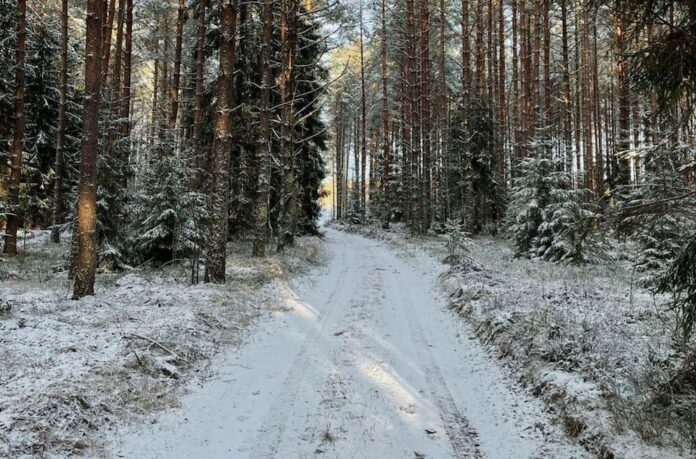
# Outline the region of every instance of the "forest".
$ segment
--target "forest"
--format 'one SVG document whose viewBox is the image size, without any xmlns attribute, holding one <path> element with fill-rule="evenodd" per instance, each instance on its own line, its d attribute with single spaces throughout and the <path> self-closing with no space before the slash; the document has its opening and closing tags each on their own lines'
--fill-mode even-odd
<svg viewBox="0 0 696 459">
<path fill-rule="evenodd" d="M 318 323 L 297 325 L 305 345 L 254 350 L 254 363 L 287 350 L 287 381 L 307 386 L 360 364 L 330 371 L 308 363 L 323 337 L 341 337 L 354 327 L 385 327 L 372 333 L 385 341 L 403 325 L 414 342 L 401 343 L 423 370 L 435 416 L 443 426 L 419 426 L 419 438 L 405 427 L 386 430 L 400 434 L 364 455 L 368 457 L 515 457 L 539 457 L 522 451 L 536 443 L 542 457 L 685 457 L 696 449 L 696 91 L 696 1 L 683 0 L 0 0 L 0 453 L 1 457 L 95 454 L 113 441 L 103 426 L 178 405 L 172 392 L 217 355 L 233 352 L 266 319 L 309 303 Z M 558 433 L 526 438 L 502 451 L 455 387 L 474 370 L 461 367 L 449 376 L 450 352 L 461 345 L 435 337 L 452 332 L 426 320 L 429 310 L 441 309 L 431 283 L 447 296 L 447 322 L 467 324 L 467 332 L 495 361 L 481 360 L 484 374 L 501 371 L 498 360 L 546 412 L 519 415 Z M 295 427 L 278 427 L 275 417 L 262 423 L 269 435 L 237 449 L 243 457 L 304 457 L 286 437 Z M 350 458 L 354 425 L 340 428 L 321 426 L 308 449 Z M 282 377 L 263 410 L 294 405 L 297 394 L 280 389 Z M 421 262 L 428 276 L 415 275 L 400 256 L 444 260 L 444 268 Z M 395 295 L 407 277 L 417 305 Z M 400 319 L 366 320 L 397 304 Z M 220 457 L 215 454 L 183 449 L 166 457 Z M 391 354 L 383 355 L 403 380 L 417 387 Z M 347 313 L 358 303 L 376 310 L 357 318 Z M 328 352 L 364 357 L 349 343 Z M 324 314 L 342 328 L 329 333 L 319 326 Z M 93 399 L 100 389 L 118 394 L 100 404 Z M 411 408 L 387 406 L 394 422 Z M 432 338 L 444 348 L 423 351 Z M 445 444 L 429 444 L 439 429 Z M 68 348 L 77 357 L 63 363 Z"/>
</svg>

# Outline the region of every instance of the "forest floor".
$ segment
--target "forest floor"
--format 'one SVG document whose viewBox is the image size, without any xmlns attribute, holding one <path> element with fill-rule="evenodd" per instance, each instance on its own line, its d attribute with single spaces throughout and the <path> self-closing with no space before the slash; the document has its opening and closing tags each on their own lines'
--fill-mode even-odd
<svg viewBox="0 0 696 459">
<path fill-rule="evenodd" d="M 244 247 L 234 247 L 228 264 L 230 281 L 224 286 L 188 285 L 184 267 L 100 275 L 99 296 L 77 302 L 69 301 L 66 274 L 51 272 L 63 249 L 52 247 L 42 232 L 29 243 L 25 260 L 0 265 L 0 295 L 13 309 L 0 323 L 0 457 L 7 452 L 56 458 L 76 453 L 95 458 L 186 459 L 335 457 L 340 458 L 582 458 L 586 457 L 675 458 L 689 455 L 667 446 L 647 446 L 633 430 L 617 427 L 603 395 L 612 376 L 619 385 L 628 370 L 637 371 L 647 358 L 669 358 L 668 327 L 647 293 L 630 289 L 630 275 L 622 264 L 579 268 L 515 259 L 504 240 L 477 239 L 470 248 L 470 263 L 442 264 L 447 255 L 442 238 L 410 239 L 401 227 L 386 231 L 340 227 L 327 229 L 324 241 L 304 240 L 289 254 L 266 261 L 251 261 Z"/>
<path fill-rule="evenodd" d="M 327 266 L 293 281 L 277 305 L 278 314 L 260 326 L 247 345 L 216 360 L 214 378 L 183 397 L 181 408 L 153 415 L 150 422 L 127 426 L 117 432 L 111 454 L 116 457 L 151 459 L 265 457 L 292 458 L 317 457 L 344 458 L 496 458 L 587 457 L 583 449 L 570 443 L 543 411 L 543 403 L 521 390 L 508 376 L 497 360 L 488 356 L 469 328 L 447 309 L 447 300 L 440 295 L 435 281 L 443 266 L 429 256 L 403 258 L 380 242 L 328 228 L 323 248 L 328 258 Z"/>
<path fill-rule="evenodd" d="M 76 302 L 70 299 L 71 286 L 64 268 L 70 237 L 64 234 L 61 245 L 51 244 L 48 231 L 34 231 L 24 236 L 20 255 L 13 259 L 0 259 L 0 458 L 64 457 L 73 455 L 102 456 L 104 443 L 113 436 L 111 431 L 117 423 L 141 420 L 143 415 L 176 406 L 189 383 L 205 381 L 217 372 L 212 357 L 244 344 L 257 324 L 276 314 L 276 299 L 286 291 L 288 280 L 323 262 L 318 238 L 304 238 L 285 254 L 262 260 L 252 260 L 248 244 L 230 244 L 228 250 L 227 283 L 223 285 L 190 284 L 188 269 L 182 264 L 174 263 L 161 268 L 138 267 L 123 272 L 99 272 L 95 295 Z"/>
<path fill-rule="evenodd" d="M 402 257 L 414 260 L 420 267 L 425 259 L 441 260 L 437 283 L 451 310 L 462 317 L 467 336 L 475 337 L 517 383 L 544 403 L 544 410 L 565 433 L 592 456 L 606 458 L 672 458 L 693 457 L 696 448 L 694 397 L 687 383 L 680 387 L 671 380 L 682 368 L 686 354 L 672 339 L 676 318 L 664 305 L 667 298 L 655 295 L 637 285 L 638 274 L 633 269 L 634 248 L 620 243 L 608 248 L 601 263 L 576 266 L 515 257 L 511 243 L 504 238 L 480 237 L 466 242 L 465 254 L 452 255 L 445 236 L 412 237 L 403 225 L 393 225 L 390 230 L 358 225 L 333 225 L 339 229 L 381 241 Z"/>
</svg>

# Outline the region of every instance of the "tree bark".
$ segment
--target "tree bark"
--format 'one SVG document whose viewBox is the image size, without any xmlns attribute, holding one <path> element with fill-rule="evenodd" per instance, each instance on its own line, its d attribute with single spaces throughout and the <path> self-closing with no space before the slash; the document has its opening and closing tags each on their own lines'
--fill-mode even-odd
<svg viewBox="0 0 696 459">
<path fill-rule="evenodd" d="M 364 59 L 364 36 L 363 19 L 362 0 L 360 6 L 360 67 L 361 73 L 360 77 L 361 83 L 361 130 L 360 134 L 361 146 L 361 171 L 360 194 L 361 205 L 360 209 L 362 222 L 365 223 L 366 219 L 367 197 L 366 191 L 367 185 L 366 173 L 367 153 L 367 143 L 366 120 L 367 115 L 366 100 L 365 62 Z"/>
<path fill-rule="evenodd" d="M 568 34 L 567 13 L 567 0 L 561 0 L 561 21 L 562 43 L 562 63 L 563 89 L 561 97 L 563 105 L 563 118 L 565 166 L 567 172 L 572 173 L 573 156 L 572 153 L 572 113 L 570 103 L 571 91 Z"/>
<path fill-rule="evenodd" d="M 628 160 L 623 156 L 630 147 L 630 102 L 627 84 L 626 83 L 625 60 L 623 15 L 622 11 L 623 5 L 621 0 L 616 0 L 615 9 L 615 41 L 617 61 L 616 71 L 617 75 L 617 86 L 619 110 L 618 123 L 619 135 L 618 151 L 614 152 L 615 158 L 614 162 L 616 169 L 614 176 L 614 186 L 628 185 L 630 178 L 630 168 Z"/>
<path fill-rule="evenodd" d="M 169 126 L 172 130 L 176 129 L 176 123 L 178 118 L 179 102 L 179 95 L 181 72 L 182 51 L 183 33 L 183 29 L 185 18 L 185 0 L 179 0 L 177 18 L 175 44 L 175 55 L 173 81 L 170 96 L 170 105 L 171 103 L 169 122 Z"/>
<path fill-rule="evenodd" d="M 101 98 L 103 29 L 104 12 L 100 0 L 87 0 L 86 34 L 85 81 L 85 95 L 79 184 L 76 214 L 77 223 L 76 230 L 77 251 L 74 270 L 75 278 L 73 299 L 78 299 L 88 295 L 93 295 L 97 263 L 96 202 L 96 180 L 97 150 L 99 135 L 99 113 Z"/>
<path fill-rule="evenodd" d="M 390 147 L 389 124 L 388 88 L 387 47 L 386 12 L 386 0 L 381 0 L 381 69 L 382 91 L 382 106 L 383 140 L 382 150 L 383 162 L 382 193 L 382 226 L 385 230 L 389 228 L 391 218 L 390 193 Z"/>
<path fill-rule="evenodd" d="M 196 65 L 195 90 L 194 101 L 194 129 L 193 134 L 194 144 L 198 147 L 200 140 L 200 136 L 203 114 L 202 99 L 204 78 L 205 60 L 204 45 L 205 47 L 206 19 L 206 0 L 199 0 L 199 18 L 196 48 L 197 46 Z M 202 163 L 198 163 L 200 168 Z"/>
<path fill-rule="evenodd" d="M 20 224 L 19 207 L 19 199 L 21 178 L 24 134 L 26 123 L 24 96 L 25 96 L 25 58 L 26 36 L 26 0 L 18 0 L 17 7 L 17 38 L 14 105 L 15 113 L 15 126 L 9 165 L 10 169 L 7 200 L 8 210 L 3 253 L 8 256 L 15 256 L 17 252 L 17 232 Z"/>
<path fill-rule="evenodd" d="M 101 87 L 105 88 L 107 84 L 108 74 L 110 64 L 112 33 L 113 26 L 115 15 L 116 0 L 103 0 L 102 7 L 102 11 L 104 16 L 102 20 L 103 24 L 102 38 L 103 42 L 102 51 L 101 78 Z"/>
<path fill-rule="evenodd" d="M 282 171 L 280 189 L 280 196 L 278 250 L 282 250 L 285 246 L 294 244 L 296 222 L 296 212 L 295 208 L 297 193 L 295 180 L 294 159 L 294 89 L 296 40 L 297 0 L 281 0 L 280 5 L 280 38 L 282 51 L 281 64 L 281 72 L 278 79 L 280 95 L 281 110 L 280 147 L 282 159 Z"/>
<path fill-rule="evenodd" d="M 123 74 L 123 92 L 120 113 L 121 120 L 120 137 L 130 142 L 130 136 L 131 124 L 130 117 L 131 95 L 132 73 L 132 52 L 133 30 L 133 0 L 127 0 L 126 13 L 125 50 L 124 57 Z M 129 145 L 121 150 L 121 155 L 120 162 L 123 168 L 127 169 L 130 159 L 130 143 Z M 128 173 L 122 174 L 122 186 L 126 188 Z"/>
<path fill-rule="evenodd" d="M 429 230 L 431 222 L 431 149 L 430 92 L 430 58 L 429 49 L 430 15 L 428 1 L 421 1 L 420 6 L 420 118 L 423 159 L 422 160 L 421 194 L 420 219 L 419 232 L 424 235 Z"/>
<path fill-rule="evenodd" d="M 257 194 L 255 218 L 255 235 L 252 249 L 254 257 L 265 257 L 268 234 L 272 144 L 270 125 L 270 93 L 273 77 L 271 66 L 271 57 L 273 33 L 273 0 L 262 0 L 261 20 L 263 21 L 261 47 L 261 87 L 259 137 L 257 143 L 258 172 L 257 185 Z"/>
<path fill-rule="evenodd" d="M 213 283 L 224 283 L 226 279 L 226 248 L 228 233 L 229 197 L 230 149 L 234 85 L 236 22 L 237 24 L 238 0 L 220 0 L 221 37 L 219 73 L 217 83 L 217 100 L 212 157 L 211 178 L 210 213 L 210 246 L 208 252 L 208 261 L 206 267 L 206 280 Z"/>
<path fill-rule="evenodd" d="M 66 121 L 67 89 L 68 57 L 68 0 L 61 0 L 61 55 L 60 88 L 59 118 L 58 122 L 56 148 L 53 213 L 51 239 L 55 243 L 60 243 L 60 226 L 63 216 L 63 192 L 65 135 Z"/>
</svg>

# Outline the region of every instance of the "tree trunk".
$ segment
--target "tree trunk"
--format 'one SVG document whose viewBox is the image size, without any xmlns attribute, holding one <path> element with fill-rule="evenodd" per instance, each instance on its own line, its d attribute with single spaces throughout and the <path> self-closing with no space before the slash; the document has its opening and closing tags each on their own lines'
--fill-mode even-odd
<svg viewBox="0 0 696 459">
<path fill-rule="evenodd" d="M 175 44 L 175 53 L 173 81 L 170 96 L 170 102 L 171 106 L 170 110 L 169 125 L 170 129 L 175 130 L 178 117 L 179 103 L 179 95 L 181 72 L 182 51 L 183 31 L 185 16 L 185 0 L 179 0 L 177 18 Z"/>
<path fill-rule="evenodd" d="M 118 0 L 117 20 L 116 25 L 117 29 L 115 51 L 111 81 L 111 97 L 109 110 L 111 121 L 119 117 L 121 104 L 121 75 L 123 52 L 123 29 L 125 18 L 125 0 Z M 115 126 L 108 125 L 107 148 L 107 153 L 112 155 L 113 149 L 113 144 L 116 140 L 120 130 L 116 130 Z"/>
<path fill-rule="evenodd" d="M 68 60 L 68 0 L 61 0 L 61 59 L 60 82 L 60 95 L 59 116 L 57 132 L 55 170 L 53 214 L 51 238 L 52 242 L 56 243 L 60 243 L 60 225 L 62 221 L 63 213 L 63 194 L 65 134 L 66 122 L 67 86 Z"/>
<path fill-rule="evenodd" d="M 423 0 L 420 5 L 420 116 L 422 147 L 423 156 L 422 165 L 420 219 L 419 232 L 424 235 L 429 230 L 431 221 L 431 142 L 430 99 L 430 65 L 429 48 L 430 16 L 428 2 Z"/>
<path fill-rule="evenodd" d="M 154 145 L 157 134 L 157 129 L 159 117 L 158 94 L 159 96 L 159 72 L 160 62 L 159 58 L 154 58 L 153 83 L 153 95 L 151 115 L 150 136 L 150 146 Z"/>
<path fill-rule="evenodd" d="M 512 146 L 516 149 L 520 138 L 519 128 L 521 117 L 520 111 L 521 101 L 519 83 L 519 78 L 520 74 L 519 67 L 518 40 L 518 5 L 517 0 L 511 0 L 512 16 L 512 73 L 511 92 L 510 99 L 512 103 L 511 114 L 512 118 L 511 123 Z M 511 174 L 514 178 L 515 172 L 516 162 L 513 154 L 513 160 L 511 160 Z"/>
<path fill-rule="evenodd" d="M 364 58 L 364 38 L 362 0 L 360 6 L 360 47 L 361 89 L 361 175 L 360 191 L 361 203 L 361 219 L 364 224 L 366 221 L 367 196 L 366 191 L 367 180 L 366 178 L 367 146 L 366 119 L 367 116 L 366 97 L 365 65 Z"/>
<path fill-rule="evenodd" d="M 278 250 L 282 250 L 285 246 L 294 244 L 295 228 L 295 211 L 296 189 L 294 165 L 294 138 L 293 134 L 294 118 L 293 94 L 294 86 L 295 42 L 297 7 L 297 0 L 280 0 L 280 38 L 282 50 L 280 74 L 278 80 L 280 96 L 281 123 L 280 128 L 280 148 L 282 164 L 282 173 L 280 179 L 279 195 L 280 199 L 279 210 L 279 221 Z"/>
<path fill-rule="evenodd" d="M 17 233 L 20 222 L 19 198 L 22 167 L 23 144 L 26 122 L 24 96 L 25 92 L 25 56 L 26 34 L 26 0 L 18 0 L 17 7 L 17 38 L 14 105 L 15 113 L 15 125 L 10 160 L 10 171 L 7 196 L 8 210 L 3 254 L 14 257 L 17 253 Z"/>
<path fill-rule="evenodd" d="M 484 33 L 484 0 L 477 0 L 476 11 L 476 37 L 475 42 L 476 52 L 475 73 L 476 71 L 475 81 L 476 95 L 479 96 L 483 95 L 484 88 L 485 60 Z"/>
<path fill-rule="evenodd" d="M 385 230 L 389 228 L 391 218 L 390 193 L 390 147 L 389 124 L 388 90 L 387 45 L 386 14 L 386 0 L 381 0 L 381 69 L 382 91 L 382 108 L 383 136 L 382 154 L 383 158 L 382 196 L 382 226 Z"/>
<path fill-rule="evenodd" d="M 567 12 L 567 0 L 561 0 L 562 54 L 563 91 L 561 97 L 563 105 L 564 146 L 565 161 L 565 165 L 567 172 L 572 173 L 573 156 L 572 155 L 572 115 L 570 103 L 571 93 L 568 35 Z"/>
<path fill-rule="evenodd" d="M 112 32 L 115 15 L 116 0 L 103 0 L 102 7 L 102 11 L 104 16 L 102 26 L 103 26 L 102 35 L 103 45 L 101 49 L 102 54 L 101 75 L 101 87 L 105 88 L 107 84 L 108 73 L 110 64 Z"/>
<path fill-rule="evenodd" d="M 261 90 L 260 121 L 257 151 L 258 165 L 257 196 L 255 220 L 255 236 L 253 244 L 253 256 L 258 257 L 265 257 L 268 230 L 271 166 L 272 144 L 270 125 L 270 92 L 273 81 L 273 75 L 271 69 L 271 59 L 273 32 L 273 0 L 262 0 L 262 9 L 261 18 L 263 22 L 261 46 Z"/>
<path fill-rule="evenodd" d="M 120 113 L 121 120 L 120 137 L 128 142 L 127 146 L 121 149 L 120 165 L 124 168 L 121 185 L 125 189 L 127 185 L 127 179 L 128 175 L 126 170 L 130 160 L 130 136 L 131 126 L 130 117 L 131 95 L 132 71 L 133 12 L 133 0 L 127 0 L 126 13 L 125 52 L 124 57 L 123 74 L 123 92 Z"/>
<path fill-rule="evenodd" d="M 198 147 L 200 142 L 200 137 L 203 115 L 202 99 L 204 79 L 205 59 L 204 47 L 205 45 L 206 21 L 206 0 L 199 0 L 199 18 L 196 48 L 197 48 L 196 61 L 195 93 L 194 98 L 194 123 L 193 138 L 195 146 Z M 197 163 L 201 167 L 201 163 Z"/>
<path fill-rule="evenodd" d="M 628 185 L 630 178 L 630 168 L 628 160 L 624 158 L 626 151 L 630 149 L 630 102 L 627 84 L 626 83 L 624 37 L 624 32 L 622 12 L 623 5 L 621 0 L 616 0 L 615 9 L 615 41 L 617 61 L 617 85 L 619 109 L 618 123 L 619 133 L 618 151 L 614 152 L 616 157 L 615 162 L 616 170 L 614 176 L 614 186 Z"/>
<path fill-rule="evenodd" d="M 498 91 L 499 117 L 498 121 L 499 125 L 500 145 L 500 158 L 499 171 L 501 179 L 501 183 L 505 182 L 506 145 L 505 141 L 507 136 L 507 117 L 506 94 L 506 66 L 505 43 L 505 23 L 504 4 L 502 0 L 498 0 L 499 5 L 498 12 L 498 45 L 499 49 L 498 64 Z"/>
<path fill-rule="evenodd" d="M 211 178 L 210 213 L 210 244 L 206 269 L 206 280 L 213 283 L 225 283 L 226 248 L 228 233 L 230 156 L 230 145 L 232 122 L 231 112 L 233 107 L 236 31 L 238 0 L 220 0 L 221 33 L 220 60 L 219 74 L 217 82 L 217 100 L 212 158 Z"/>
<path fill-rule="evenodd" d="M 440 0 L 439 5 L 439 51 L 438 56 L 439 60 L 438 64 L 439 68 L 439 105 L 437 125 L 437 151 L 434 160 L 435 177 L 434 182 L 434 206 L 440 213 L 434 217 L 444 222 L 447 217 L 447 191 L 444 185 L 444 175 L 447 151 L 447 124 L 448 102 L 448 95 L 446 75 L 446 5 L 445 0 Z"/>
<path fill-rule="evenodd" d="M 73 299 L 78 299 L 88 295 L 93 295 L 97 263 L 96 194 L 97 185 L 96 180 L 97 150 L 99 135 L 99 115 L 101 95 L 102 68 L 103 23 L 104 15 L 100 0 L 87 0 L 86 32 L 85 85 L 85 94 L 79 182 L 76 215 L 77 224 L 76 230 L 77 251 L 74 270 L 75 278 Z"/>
</svg>

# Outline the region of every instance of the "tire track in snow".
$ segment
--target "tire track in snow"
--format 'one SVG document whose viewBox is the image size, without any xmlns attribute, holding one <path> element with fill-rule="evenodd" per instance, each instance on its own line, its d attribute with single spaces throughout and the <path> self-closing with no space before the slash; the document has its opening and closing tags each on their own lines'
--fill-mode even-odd
<svg viewBox="0 0 696 459">
<path fill-rule="evenodd" d="M 346 261 L 346 247 L 342 245 L 341 254 L 341 274 L 337 276 L 337 281 L 331 292 L 323 303 L 325 307 L 319 313 L 319 318 L 299 349 L 283 382 L 281 391 L 276 397 L 259 430 L 251 457 L 256 458 L 272 458 L 276 456 L 282 440 L 287 424 L 291 418 L 291 411 L 294 407 L 302 384 L 308 372 L 310 351 L 316 347 L 315 343 L 326 326 L 326 318 L 332 308 L 333 300 L 345 284 L 345 279 L 349 269 L 349 265 Z"/>
<path fill-rule="evenodd" d="M 468 419 L 461 414 L 457 406 L 431 350 L 417 316 L 411 299 L 404 294 L 404 290 L 399 288 L 399 283 L 393 272 L 389 277 L 391 285 L 389 290 L 399 292 L 402 302 L 409 329 L 419 357 L 419 362 L 423 369 L 425 379 L 431 396 L 435 402 L 441 419 L 446 430 L 447 436 L 457 458 L 482 458 L 477 439 L 477 433 L 470 425 Z"/>
</svg>

